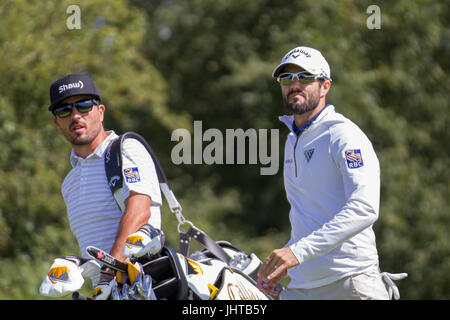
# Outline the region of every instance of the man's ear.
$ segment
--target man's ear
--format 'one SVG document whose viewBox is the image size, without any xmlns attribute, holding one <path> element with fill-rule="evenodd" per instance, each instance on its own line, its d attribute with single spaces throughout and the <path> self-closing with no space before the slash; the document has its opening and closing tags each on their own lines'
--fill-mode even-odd
<svg viewBox="0 0 450 320">
<path fill-rule="evenodd" d="M 61 129 L 58 121 L 56 116 L 54 116 L 53 119 L 53 121 L 56 126 L 61 133 Z"/>
<path fill-rule="evenodd" d="M 326 96 L 328 92 L 329 91 L 331 86 L 331 82 L 328 80 L 324 80 L 323 83 L 322 83 L 320 88 L 321 92 L 321 96 Z"/>
<path fill-rule="evenodd" d="M 103 122 L 104 118 L 104 113 L 106 109 L 105 105 L 101 104 L 97 106 L 99 107 L 98 108 L 100 112 L 101 122 Z"/>
</svg>

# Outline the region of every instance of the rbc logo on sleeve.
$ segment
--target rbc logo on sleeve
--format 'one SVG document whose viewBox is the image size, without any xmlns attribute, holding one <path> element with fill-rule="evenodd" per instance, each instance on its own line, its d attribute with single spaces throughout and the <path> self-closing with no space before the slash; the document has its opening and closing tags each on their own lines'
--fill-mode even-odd
<svg viewBox="0 0 450 320">
<path fill-rule="evenodd" d="M 354 149 L 352 150 L 347 150 L 345 151 L 345 155 L 347 163 L 348 168 L 351 169 L 358 168 L 363 166 L 363 161 L 360 149 Z"/>
<path fill-rule="evenodd" d="M 139 172 L 137 167 L 132 167 L 134 168 L 128 168 L 123 170 L 125 178 L 127 183 L 131 183 L 140 182 L 140 177 Z"/>
</svg>

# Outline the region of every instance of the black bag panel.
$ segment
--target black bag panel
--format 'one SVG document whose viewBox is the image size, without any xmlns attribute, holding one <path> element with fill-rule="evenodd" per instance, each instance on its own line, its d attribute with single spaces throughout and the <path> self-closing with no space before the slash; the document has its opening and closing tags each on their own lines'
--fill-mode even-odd
<svg viewBox="0 0 450 320">
<path fill-rule="evenodd" d="M 153 282 L 153 289 L 158 299 L 177 300 L 187 300 L 188 296 L 188 284 L 176 253 L 173 249 L 164 246 L 156 258 L 143 264 L 144 273 L 151 275 Z"/>
</svg>

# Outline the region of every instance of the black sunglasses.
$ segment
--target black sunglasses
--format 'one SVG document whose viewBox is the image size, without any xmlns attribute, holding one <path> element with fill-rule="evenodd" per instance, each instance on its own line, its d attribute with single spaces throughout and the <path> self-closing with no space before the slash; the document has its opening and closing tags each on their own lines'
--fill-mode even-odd
<svg viewBox="0 0 450 320">
<path fill-rule="evenodd" d="M 77 102 L 70 104 L 62 105 L 52 110 L 52 113 L 59 118 L 65 118 L 71 115 L 73 107 L 74 107 L 81 113 L 86 114 L 84 113 L 89 113 L 92 109 L 94 105 L 99 105 L 99 101 L 95 99 L 87 99 L 85 100 L 77 101 Z"/>
</svg>

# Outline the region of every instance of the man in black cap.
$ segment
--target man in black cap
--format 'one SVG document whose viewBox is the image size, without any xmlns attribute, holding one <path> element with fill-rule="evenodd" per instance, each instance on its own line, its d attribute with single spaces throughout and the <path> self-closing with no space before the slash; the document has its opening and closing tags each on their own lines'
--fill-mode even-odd
<svg viewBox="0 0 450 320">
<path fill-rule="evenodd" d="M 126 139 L 122 146 L 122 167 L 124 172 L 133 172 L 133 179 L 124 178 L 121 194 L 123 202 L 118 205 L 109 187 L 105 173 L 104 158 L 108 145 L 119 136 L 113 130 L 105 131 L 103 123 L 106 107 L 102 104 L 99 92 L 93 80 L 86 74 L 70 74 L 52 83 L 50 90 L 50 110 L 54 116 L 53 120 L 58 129 L 72 146 L 70 160 L 73 167 L 62 182 L 62 193 L 66 206 L 71 229 L 77 240 L 83 257 L 90 258 L 85 251 L 87 246 L 94 246 L 109 252 L 114 258 L 124 261 L 123 248 L 128 235 L 134 233 L 143 225 L 148 223 L 159 230 L 161 225 L 160 206 L 162 202 L 159 185 L 153 160 L 141 143 L 134 139 Z M 103 270 L 102 278 L 113 278 L 112 270 Z M 99 277 L 93 279 L 93 286 L 98 285 Z"/>
<path fill-rule="evenodd" d="M 52 83 L 50 91 L 51 104 L 48 109 L 54 114 L 54 122 L 60 131 L 64 136 L 74 147 L 74 149 L 79 156 L 84 157 L 88 156 L 107 135 L 103 128 L 103 115 L 106 107 L 101 103 L 100 95 L 95 84 L 89 76 L 82 74 L 70 74 Z M 71 116 L 73 112 L 73 106 L 77 110 L 76 114 L 83 115 L 83 121 L 73 121 Z"/>
</svg>

